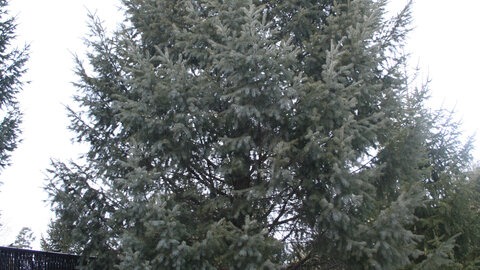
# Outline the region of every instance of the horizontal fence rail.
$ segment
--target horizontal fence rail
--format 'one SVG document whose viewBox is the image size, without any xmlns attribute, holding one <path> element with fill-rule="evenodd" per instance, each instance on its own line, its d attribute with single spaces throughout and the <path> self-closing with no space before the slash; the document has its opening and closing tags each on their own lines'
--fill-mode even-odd
<svg viewBox="0 0 480 270">
<path fill-rule="evenodd" d="M 51 252 L 47 252 L 14 248 L 10 247 L 0 247 L 0 269 L 3 270 L 74 270 L 79 260 L 79 256 L 67 254 Z"/>
</svg>

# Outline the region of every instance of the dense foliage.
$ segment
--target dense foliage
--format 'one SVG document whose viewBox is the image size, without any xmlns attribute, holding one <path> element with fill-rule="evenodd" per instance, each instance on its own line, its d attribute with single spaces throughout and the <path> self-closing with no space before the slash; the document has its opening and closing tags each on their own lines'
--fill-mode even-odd
<svg viewBox="0 0 480 270">
<path fill-rule="evenodd" d="M 22 83 L 20 79 L 22 75 L 25 71 L 24 66 L 28 58 L 26 47 L 22 49 L 14 48 L 11 44 L 15 37 L 15 33 L 16 25 L 13 17 L 10 17 L 7 10 L 8 1 L 4 0 L 0 0 L 0 170 L 8 165 L 10 154 L 17 146 L 19 130 L 19 124 L 21 120 L 21 115 L 17 107 L 16 95 L 22 87 Z"/>
<path fill-rule="evenodd" d="M 451 264 L 454 239 L 438 238 L 438 244 L 425 241 L 433 232 L 418 226 L 432 215 L 419 213 L 420 209 L 439 211 L 434 200 L 447 198 L 435 193 L 443 180 L 452 183 L 464 172 L 469 151 L 454 138 L 457 128 L 449 122 L 438 123 L 434 114 L 424 108 L 425 88 L 411 89 L 404 71 L 405 58 L 400 51 L 411 20 L 408 6 L 395 17 L 385 18 L 385 1 L 355 0 L 267 0 L 263 1 L 225 0 L 124 0 L 127 21 L 110 37 L 95 20 L 88 41 L 91 49 L 86 66 L 78 59 L 78 100 L 84 110 L 71 112 L 72 128 L 78 135 L 77 139 L 90 145 L 84 165 L 55 162 L 50 171 L 52 176 L 47 187 L 57 219 L 53 221 L 44 247 L 96 257 L 86 265 L 92 269 L 338 269 L 392 269 Z M 463 162 L 453 167 L 456 156 Z"/>
</svg>

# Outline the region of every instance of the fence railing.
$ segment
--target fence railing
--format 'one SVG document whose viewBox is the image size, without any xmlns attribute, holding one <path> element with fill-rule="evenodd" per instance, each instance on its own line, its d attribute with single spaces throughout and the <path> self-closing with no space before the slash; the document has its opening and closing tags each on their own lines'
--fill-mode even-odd
<svg viewBox="0 0 480 270">
<path fill-rule="evenodd" d="M 10 247 L 0 247 L 0 269 L 3 270 L 74 270 L 79 260 L 79 256 L 67 254 L 51 252 L 47 252 L 14 248 Z"/>
</svg>

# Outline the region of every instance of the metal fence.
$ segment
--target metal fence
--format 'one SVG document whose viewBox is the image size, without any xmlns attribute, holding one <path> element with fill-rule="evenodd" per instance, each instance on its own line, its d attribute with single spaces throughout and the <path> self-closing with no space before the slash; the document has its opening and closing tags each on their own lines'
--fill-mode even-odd
<svg viewBox="0 0 480 270">
<path fill-rule="evenodd" d="M 74 270 L 79 260 L 79 256 L 60 253 L 29 250 L 7 247 L 0 247 L 0 269 L 3 270 Z"/>
</svg>

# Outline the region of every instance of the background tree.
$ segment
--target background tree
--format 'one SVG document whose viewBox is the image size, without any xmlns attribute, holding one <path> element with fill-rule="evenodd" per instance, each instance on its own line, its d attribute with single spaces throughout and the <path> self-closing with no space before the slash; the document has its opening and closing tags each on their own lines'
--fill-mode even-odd
<svg viewBox="0 0 480 270">
<path fill-rule="evenodd" d="M 40 240 L 40 245 L 41 249 L 45 251 L 56 252 L 60 252 L 70 254 L 78 254 L 83 250 L 75 242 L 71 242 L 72 238 L 70 233 L 73 229 L 62 227 L 63 224 L 56 224 L 55 222 L 51 222 L 47 230 L 47 236 L 45 237 L 42 236 Z"/>
<path fill-rule="evenodd" d="M 46 244 L 78 249 L 85 257 L 96 256 L 88 265 L 91 269 L 150 269 L 394 269 L 422 262 L 421 237 L 415 229 L 415 211 L 429 199 L 425 186 L 445 156 L 432 154 L 441 146 L 432 143 L 429 136 L 436 132 L 430 121 L 431 113 L 423 108 L 425 91 L 410 89 L 402 69 L 406 57 L 400 53 L 410 19 L 409 6 L 391 19 L 385 19 L 385 1 L 350 0 L 222 1 L 125 0 L 126 22 L 111 38 L 96 20 L 92 26 L 92 34 L 87 41 L 92 51 L 88 55 L 89 69 L 78 59 L 79 94 L 76 98 L 84 111 L 71 111 L 72 125 L 79 141 L 90 143 L 90 150 L 85 154 L 86 165 L 53 162 L 50 181 L 47 187 L 57 219 L 51 224 L 53 233 Z M 457 145 L 445 145 L 442 150 L 458 152 Z M 428 257 L 439 264 L 443 256 Z M 59 240 L 54 234 L 69 231 Z"/>
<path fill-rule="evenodd" d="M 9 155 L 17 146 L 17 137 L 20 131 L 19 129 L 20 117 L 21 115 L 17 106 L 16 95 L 21 88 L 22 84 L 20 80 L 21 75 L 25 72 L 24 66 L 28 58 L 27 52 L 27 47 L 22 49 L 12 48 L 12 42 L 15 37 L 15 31 L 16 27 L 13 17 L 9 17 L 7 10 L 8 1 L 4 0 L 0 0 L 0 91 L 0 156 L 0 169 L 8 165 Z"/>
<path fill-rule="evenodd" d="M 17 108 L 16 94 L 21 90 L 22 84 L 20 80 L 21 76 L 25 71 L 24 66 L 28 58 L 27 51 L 27 46 L 22 49 L 12 48 L 12 43 L 15 37 L 15 32 L 16 26 L 13 17 L 9 16 L 7 11 L 8 1 L 4 0 L 0 0 L 0 172 L 9 162 L 10 153 L 16 148 L 18 140 L 18 135 L 20 132 L 19 125 L 21 121 L 21 114 Z"/>
<path fill-rule="evenodd" d="M 32 242 L 35 241 L 35 237 L 31 229 L 27 227 L 23 227 L 19 232 L 15 239 L 14 243 L 10 244 L 11 247 L 13 247 L 25 249 L 32 249 Z"/>
<path fill-rule="evenodd" d="M 416 233 L 424 235 L 418 246 L 425 252 L 417 261 L 411 268 L 422 269 L 478 269 L 480 265 L 480 224 L 479 211 L 480 199 L 478 194 L 480 190 L 478 172 L 478 166 L 468 171 L 464 168 L 453 175 L 447 175 L 461 167 L 467 166 L 460 153 L 449 152 L 451 164 L 444 163 L 445 167 L 440 172 L 437 179 L 427 182 L 426 186 L 428 197 L 427 206 L 417 210 L 418 221 L 415 225 Z M 451 137 L 443 143 L 459 143 L 455 137 Z M 445 132 L 445 124 L 443 131 Z"/>
</svg>

